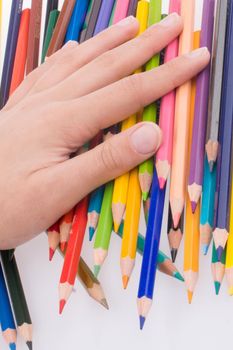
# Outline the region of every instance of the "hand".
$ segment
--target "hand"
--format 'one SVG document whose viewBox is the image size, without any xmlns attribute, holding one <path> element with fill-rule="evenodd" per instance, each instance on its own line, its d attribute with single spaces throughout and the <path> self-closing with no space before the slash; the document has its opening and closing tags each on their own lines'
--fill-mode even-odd
<svg viewBox="0 0 233 350">
<path fill-rule="evenodd" d="M 140 36 L 135 38 L 138 31 L 138 21 L 131 17 L 111 27 L 92 39 L 80 45 L 73 42 L 68 44 L 27 77 L 2 111 L 0 117 L 0 191 L 1 195 L 0 248 L 5 249 L 14 247 L 30 239 L 47 228 L 92 190 L 104 183 L 131 169 L 155 153 L 161 141 L 161 134 L 158 127 L 150 123 L 141 123 L 130 129 L 115 136 L 88 152 L 70 159 L 70 155 L 86 142 L 91 139 L 102 129 L 119 122 L 183 83 L 195 75 L 209 63 L 209 52 L 202 48 L 193 55 L 186 55 L 149 72 L 134 75 L 130 75 L 181 33 L 182 27 L 182 19 L 174 13 L 158 24 L 150 28 Z"/>
</svg>

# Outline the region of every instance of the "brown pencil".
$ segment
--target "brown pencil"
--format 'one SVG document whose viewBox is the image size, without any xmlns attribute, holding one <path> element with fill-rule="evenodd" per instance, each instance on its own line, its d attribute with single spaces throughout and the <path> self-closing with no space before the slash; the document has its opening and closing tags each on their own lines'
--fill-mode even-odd
<svg viewBox="0 0 233 350">
<path fill-rule="evenodd" d="M 39 57 L 39 53 L 41 25 L 42 5 L 42 0 L 32 0 L 30 19 L 29 30 L 28 45 L 27 56 L 27 60 L 26 73 L 27 75 L 31 72 L 36 68 L 38 67 Z"/>
<path fill-rule="evenodd" d="M 48 57 L 50 56 L 62 47 L 64 40 L 67 28 L 71 17 L 76 0 L 65 0 L 62 7 L 60 14 L 58 18 L 56 26 L 48 49 L 47 56 Z"/>
</svg>

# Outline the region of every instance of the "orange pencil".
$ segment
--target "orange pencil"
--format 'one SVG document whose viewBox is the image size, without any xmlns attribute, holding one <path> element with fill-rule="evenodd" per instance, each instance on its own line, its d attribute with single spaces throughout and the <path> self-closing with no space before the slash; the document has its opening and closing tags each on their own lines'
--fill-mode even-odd
<svg viewBox="0 0 233 350">
<path fill-rule="evenodd" d="M 49 251 L 49 260 L 51 261 L 53 258 L 54 254 L 56 250 L 59 245 L 60 241 L 60 236 L 59 221 L 58 221 L 50 227 L 47 231 L 48 235 Z"/>
<path fill-rule="evenodd" d="M 60 279 L 59 290 L 59 294 L 60 304 L 59 313 L 61 314 L 68 299 L 72 292 L 75 280 L 77 270 L 80 258 L 80 255 L 87 223 L 88 197 L 85 197 L 82 201 L 78 203 L 75 209 L 75 213 L 74 218 L 65 256 L 63 267 Z"/>
<path fill-rule="evenodd" d="M 191 80 L 177 89 L 176 98 L 174 130 L 173 147 L 173 153 L 171 177 L 170 196 L 170 202 L 174 225 L 177 228 L 184 207 L 186 191 L 187 160 L 188 139 L 190 119 L 191 86 Z M 181 55 L 192 51 L 193 45 L 193 32 L 194 24 L 195 0 L 182 0 L 181 5 L 181 13 L 184 23 L 184 28 L 179 40 L 179 54 Z"/>
<path fill-rule="evenodd" d="M 10 88 L 10 95 L 14 92 L 16 88 L 20 85 L 24 78 L 27 54 L 28 40 L 29 29 L 30 17 L 30 9 L 26 9 L 22 11 L 22 14 L 20 24 L 19 33 L 17 43 L 15 58 L 14 63 L 11 83 Z"/>
<path fill-rule="evenodd" d="M 74 216 L 74 208 L 73 208 L 61 218 L 60 223 L 60 247 L 62 252 L 64 252 L 66 247 L 66 245 L 69 239 L 69 236 L 72 225 L 73 220 Z"/>
</svg>

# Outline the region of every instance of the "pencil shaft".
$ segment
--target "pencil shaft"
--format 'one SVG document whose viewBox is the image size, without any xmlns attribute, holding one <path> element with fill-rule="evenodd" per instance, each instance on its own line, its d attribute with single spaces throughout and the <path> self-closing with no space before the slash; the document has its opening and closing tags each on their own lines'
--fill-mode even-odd
<svg viewBox="0 0 233 350">
<path fill-rule="evenodd" d="M 45 17 L 44 31 L 43 48 L 45 44 L 45 40 L 48 26 L 50 14 L 51 12 L 58 9 L 58 0 L 47 0 L 46 14 Z"/>
<path fill-rule="evenodd" d="M 94 33 L 95 36 L 97 34 L 108 27 L 109 22 L 114 4 L 115 0 L 103 0 L 101 6 L 99 13 L 99 14 L 95 28 Z"/>
<path fill-rule="evenodd" d="M 42 53 L 42 63 L 44 63 L 50 43 L 53 33 L 55 27 L 60 13 L 58 10 L 52 10 L 50 14 L 47 27 L 46 27 L 47 29 L 45 35 L 44 43 Z"/>
<path fill-rule="evenodd" d="M 89 3 L 89 0 L 76 0 L 76 1 L 70 21 L 67 30 L 65 38 L 65 43 L 66 43 L 71 40 L 75 41 L 79 41 L 81 31 L 83 27 L 88 7 Z"/>
</svg>

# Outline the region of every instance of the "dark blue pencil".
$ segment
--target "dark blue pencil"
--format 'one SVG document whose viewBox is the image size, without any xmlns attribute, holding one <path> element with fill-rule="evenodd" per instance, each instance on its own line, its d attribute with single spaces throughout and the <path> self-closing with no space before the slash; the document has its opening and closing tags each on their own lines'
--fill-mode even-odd
<svg viewBox="0 0 233 350">
<path fill-rule="evenodd" d="M 5 281 L 1 264 L 0 265 L 0 316 L 2 333 L 4 338 L 8 345 L 11 350 L 15 350 L 16 348 L 16 341 L 17 335 L 16 328 L 9 298 Z"/>
<path fill-rule="evenodd" d="M 102 3 L 97 21 L 94 32 L 94 36 L 108 27 L 112 12 L 115 1 L 116 0 L 103 0 Z"/>
<path fill-rule="evenodd" d="M 228 9 L 227 30 L 225 47 L 224 68 L 223 83 L 222 92 L 221 113 L 220 117 L 222 120 L 223 125 L 222 132 L 222 144 L 220 144 L 220 148 L 219 175 L 219 180 L 218 199 L 216 215 L 216 227 L 213 233 L 213 237 L 215 244 L 219 261 L 220 261 L 229 235 L 229 215 L 230 193 L 231 161 L 232 140 L 233 130 L 233 59 L 232 61 L 233 53 L 233 2 L 229 0 Z"/>
<path fill-rule="evenodd" d="M 67 30 L 65 41 L 66 42 L 71 41 L 69 40 L 77 41 L 79 40 L 80 34 L 83 28 L 83 26 L 85 19 L 89 3 L 89 0 L 76 0 L 76 2 Z"/>
<path fill-rule="evenodd" d="M 153 177 L 152 187 L 151 192 L 151 200 L 150 204 L 148 221 L 146 233 L 144 251 L 141 269 L 140 279 L 138 293 L 138 297 L 137 302 L 140 321 L 140 328 L 142 329 L 144 325 L 145 320 L 150 309 L 152 303 L 155 279 L 156 275 L 157 263 L 156 264 L 153 262 L 157 262 L 159 247 L 163 215 L 165 194 L 166 188 L 160 190 L 157 174 L 155 170 Z"/>
<path fill-rule="evenodd" d="M 0 109 L 2 109 L 6 103 L 9 97 L 10 86 L 11 82 L 14 62 L 16 49 L 19 30 L 21 16 L 22 10 L 23 0 L 13 0 L 12 3 L 9 23 L 5 54 L 3 66 L 1 83 L 0 98 Z"/>
</svg>

